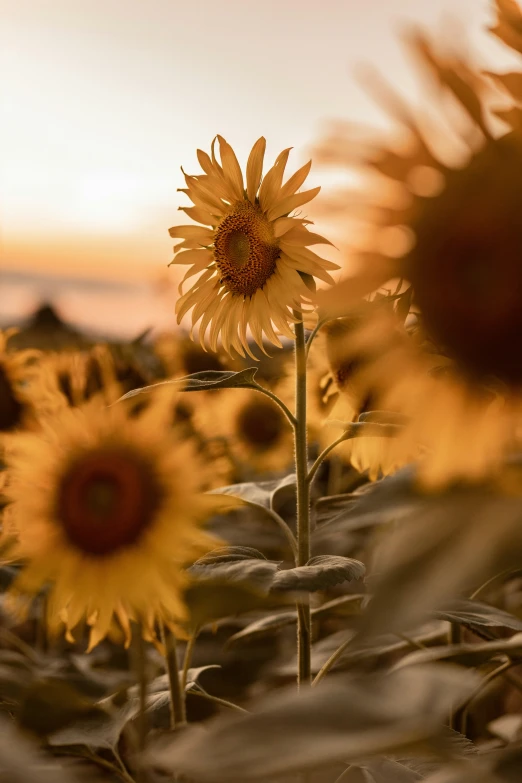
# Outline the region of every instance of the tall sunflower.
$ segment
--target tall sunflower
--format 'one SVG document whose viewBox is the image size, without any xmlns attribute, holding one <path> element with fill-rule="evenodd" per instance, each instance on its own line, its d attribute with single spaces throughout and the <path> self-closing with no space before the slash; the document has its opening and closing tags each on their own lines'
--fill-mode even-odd
<svg viewBox="0 0 522 783">
<path fill-rule="evenodd" d="M 277 332 L 293 339 L 290 324 L 300 320 L 313 299 L 314 276 L 327 283 L 334 282 L 328 271 L 339 267 L 308 249 L 311 244 L 331 244 L 321 236 L 308 231 L 310 221 L 290 214 L 316 197 L 320 187 L 298 193 L 310 170 L 311 162 L 304 165 L 283 184 L 283 177 L 290 149 L 283 150 L 263 179 L 262 172 L 266 142 L 262 136 L 253 146 L 246 166 L 246 184 L 233 148 L 218 135 L 221 163 L 216 159 L 213 142 L 210 156 L 201 150 L 196 151 L 204 173 L 194 176 L 185 175 L 187 187 L 184 191 L 195 206 L 180 208 L 200 225 L 176 226 L 169 230 L 171 238 L 183 240 L 176 245 L 173 263 L 190 265 L 180 287 L 189 278 L 199 274 L 198 279 L 178 301 L 176 307 L 178 321 L 192 309 L 192 326 L 199 322 L 199 340 L 203 344 L 208 329 L 210 349 L 216 351 L 219 339 L 227 353 L 232 347 L 243 357 L 245 350 L 251 355 L 246 333 L 249 327 L 256 343 L 263 349 L 263 332 L 270 343 L 282 347 Z"/>
<path fill-rule="evenodd" d="M 434 487 L 453 477 L 478 478 L 498 466 L 502 453 L 519 445 L 522 410 L 522 354 L 516 348 L 522 329 L 522 266 L 519 256 L 522 233 L 520 217 L 522 149 L 522 112 L 516 106 L 491 110 L 489 82 L 460 57 L 440 57 L 422 34 L 411 37 L 415 52 L 429 72 L 445 102 L 440 102 L 441 114 L 449 97 L 453 114 L 445 114 L 446 136 L 441 123 L 428 122 L 424 133 L 414 112 L 381 84 L 380 93 L 403 127 L 402 149 L 389 145 L 369 145 L 362 164 L 398 195 L 392 204 L 366 198 L 368 247 L 360 255 L 359 273 L 332 292 L 328 305 L 338 313 L 359 293 L 402 279 L 404 286 L 411 286 L 419 327 L 415 336 L 397 335 L 397 321 L 376 304 L 370 317 L 346 341 L 346 349 L 371 358 L 364 370 L 364 382 L 375 391 L 375 407 L 403 411 L 409 418 L 402 437 L 406 451 L 422 443 L 427 450 L 421 464 L 422 479 Z M 325 145 L 330 159 L 345 160 L 350 140 L 334 139 Z M 511 130 L 499 136 L 495 114 L 511 124 Z M 398 235 L 405 241 L 401 253 L 396 252 Z M 516 7 L 505 0 L 498 6 Z"/>
<path fill-rule="evenodd" d="M 9 483 L 9 528 L 18 536 L 15 555 L 25 563 L 13 587 L 13 603 L 24 602 L 44 586 L 49 584 L 48 625 L 54 633 L 65 623 L 68 634 L 84 618 L 91 627 L 89 649 L 96 645 L 106 634 L 115 619 L 119 621 L 129 640 L 129 619 L 140 621 L 148 634 L 153 635 L 155 621 L 173 622 L 186 616 L 182 593 L 186 583 L 183 566 L 217 545 L 215 540 L 200 528 L 202 520 L 215 506 L 215 497 L 197 494 L 201 481 L 200 466 L 188 442 L 182 441 L 165 425 L 166 405 L 148 408 L 140 417 L 129 418 L 123 406 L 104 407 L 93 405 L 83 408 L 67 408 L 45 424 L 40 433 L 20 433 L 8 457 Z"/>
<path fill-rule="evenodd" d="M 61 406 L 61 396 L 52 374 L 48 373 L 42 365 L 42 355 L 40 351 L 32 350 L 8 351 L 8 341 L 14 330 L 0 331 L 0 439 L 3 441 L 16 431 L 37 425 L 39 415 L 43 413 L 52 413 Z"/>
</svg>

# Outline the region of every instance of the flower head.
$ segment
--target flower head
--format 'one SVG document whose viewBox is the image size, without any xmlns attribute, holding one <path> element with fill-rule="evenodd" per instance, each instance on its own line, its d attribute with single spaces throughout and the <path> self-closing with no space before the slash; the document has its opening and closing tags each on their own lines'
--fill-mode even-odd
<svg viewBox="0 0 522 783">
<path fill-rule="evenodd" d="M 172 623 L 185 617 L 183 591 L 186 580 L 182 567 L 216 545 L 216 541 L 201 529 L 201 522 L 212 507 L 214 498 L 197 494 L 200 483 L 199 465 L 190 446 L 165 427 L 166 406 L 150 406 L 141 416 L 129 418 L 123 406 L 105 408 L 92 405 L 86 408 L 67 408 L 44 425 L 40 433 L 20 434 L 8 456 L 9 484 L 9 527 L 17 537 L 16 555 L 26 563 L 14 585 L 14 596 L 30 596 L 49 583 L 48 624 L 55 632 L 64 620 L 69 633 L 83 617 L 91 627 L 90 648 L 105 636 L 115 618 L 129 635 L 129 619 L 138 620 L 151 636 L 157 619 Z"/>
<path fill-rule="evenodd" d="M 370 145 L 364 157 L 365 166 L 399 194 L 394 202 L 367 201 L 369 246 L 360 254 L 362 263 L 353 288 L 368 292 L 382 284 L 393 288 L 402 279 L 402 292 L 410 288 L 418 326 L 413 333 L 407 333 L 390 311 L 374 303 L 373 313 L 345 342 L 345 355 L 365 355 L 364 373 L 351 367 L 363 394 L 371 388 L 376 408 L 402 412 L 409 418 L 403 434 L 404 450 L 414 452 L 420 443 L 426 449 L 421 468 L 424 481 L 433 486 L 457 476 L 478 478 L 498 464 L 502 452 L 514 446 L 514 436 L 520 426 L 522 371 L 521 353 L 514 349 L 522 332 L 522 271 L 518 251 L 522 238 L 522 229 L 518 214 L 522 190 L 517 173 L 522 163 L 522 124 L 514 122 L 511 131 L 497 138 L 493 133 L 495 122 L 488 98 L 489 83 L 460 57 L 439 57 L 423 35 L 413 36 L 414 49 L 445 98 L 451 98 L 460 111 L 453 133 L 443 137 L 428 125 L 424 133 L 413 111 L 381 84 L 381 93 L 402 125 L 404 138 L 400 151 L 390 145 Z M 338 286 L 335 308 L 350 297 L 350 282 Z M 399 234 L 406 240 L 401 253 L 393 252 L 388 238 Z M 507 111 L 494 109 L 505 122 L 521 115 L 514 106 Z M 342 153 L 343 145 L 337 140 L 332 156 Z"/>
<path fill-rule="evenodd" d="M 328 271 L 338 267 L 309 250 L 308 245 L 328 243 L 326 239 L 307 230 L 308 220 L 291 215 L 295 209 L 307 203 L 317 195 L 319 188 L 298 192 L 311 168 L 308 162 L 283 184 L 283 177 L 290 150 L 283 150 L 263 179 L 262 172 L 266 141 L 262 136 L 253 146 L 246 166 L 246 184 L 233 148 L 218 135 L 221 163 L 216 159 L 213 142 L 211 156 L 198 149 L 198 159 L 204 173 L 196 176 L 185 175 L 187 187 L 185 191 L 195 206 L 182 208 L 185 213 L 201 225 L 177 226 L 170 229 L 170 236 L 182 240 L 176 247 L 173 263 L 191 265 L 181 285 L 192 276 L 199 275 L 195 283 L 177 302 L 178 321 L 191 309 L 193 326 L 199 322 L 199 339 L 203 346 L 208 329 L 210 349 L 216 351 L 219 339 L 226 352 L 233 348 L 244 357 L 245 350 L 250 354 L 247 338 L 248 327 L 256 343 L 263 348 L 263 333 L 270 342 L 281 347 L 277 332 L 293 339 L 290 323 L 300 320 L 313 299 L 314 277 L 329 283 L 333 281 Z"/>
</svg>

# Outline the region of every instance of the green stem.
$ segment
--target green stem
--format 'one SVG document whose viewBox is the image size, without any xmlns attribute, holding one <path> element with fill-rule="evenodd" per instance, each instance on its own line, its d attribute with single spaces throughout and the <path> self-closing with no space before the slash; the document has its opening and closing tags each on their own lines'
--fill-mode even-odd
<svg viewBox="0 0 522 783">
<path fill-rule="evenodd" d="M 310 510 L 309 485 L 307 480 L 308 456 L 306 407 L 307 401 L 306 376 L 306 351 L 304 327 L 302 322 L 297 322 L 294 327 L 295 333 L 295 361 L 296 379 L 295 402 L 295 453 L 297 496 L 297 528 L 298 566 L 305 566 L 310 559 L 311 552 L 310 541 Z M 298 620 L 297 636 L 298 656 L 298 687 L 311 683 L 311 619 L 309 598 L 297 604 Z"/>
<path fill-rule="evenodd" d="M 332 450 L 343 441 L 347 440 L 346 433 L 344 432 L 339 438 L 334 441 L 321 452 L 310 469 L 310 470 L 307 476 L 307 482 L 311 484 L 315 476 L 318 469 Z"/>
<path fill-rule="evenodd" d="M 278 405 L 285 415 L 292 427 L 295 428 L 297 424 L 296 419 L 290 410 L 282 400 L 275 394 L 269 390 L 259 384 L 255 383 L 254 389 L 258 392 L 263 394 L 271 399 L 274 403 Z"/>
<path fill-rule="evenodd" d="M 342 655 L 343 653 L 352 642 L 354 638 L 350 638 L 341 644 L 328 659 L 322 667 L 314 679 L 312 685 L 315 686 L 323 679 Z"/>
<path fill-rule="evenodd" d="M 179 728 L 187 723 L 186 716 L 186 709 L 185 692 L 182 688 L 178 667 L 177 645 L 175 636 L 173 632 L 162 624 L 161 629 L 162 640 L 165 650 L 165 657 L 169 682 L 171 727 L 173 729 Z"/>
<path fill-rule="evenodd" d="M 137 744 L 139 753 L 143 753 L 145 749 L 148 731 L 147 718 L 147 669 L 146 648 L 141 625 L 137 623 L 133 625 L 132 642 L 132 647 L 134 666 L 138 686 L 139 702 L 139 712 L 137 718 Z"/>
<path fill-rule="evenodd" d="M 188 673 L 192 659 L 193 650 L 199 633 L 199 628 L 197 627 L 193 629 L 193 630 L 188 640 L 184 654 L 183 667 L 181 678 L 181 687 L 183 691 L 185 691 Z"/>
<path fill-rule="evenodd" d="M 326 321 L 322 320 L 318 320 L 318 323 L 310 334 L 306 342 L 305 351 L 306 349 L 306 358 L 308 359 L 309 352 L 312 344 L 319 331 L 326 322 Z"/>
</svg>

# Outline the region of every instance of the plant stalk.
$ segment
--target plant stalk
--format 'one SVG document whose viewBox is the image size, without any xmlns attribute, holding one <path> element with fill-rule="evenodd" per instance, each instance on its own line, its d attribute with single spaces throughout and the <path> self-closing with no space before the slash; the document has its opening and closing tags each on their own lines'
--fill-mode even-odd
<svg viewBox="0 0 522 783">
<path fill-rule="evenodd" d="M 165 652 L 165 657 L 169 682 L 171 729 L 177 729 L 187 724 L 186 713 L 186 706 L 185 691 L 181 684 L 181 680 L 178 667 L 177 647 L 176 638 L 173 632 L 162 624 L 161 627 L 161 634 Z"/>
<path fill-rule="evenodd" d="M 295 417 L 296 421 L 294 431 L 297 496 L 297 545 L 298 551 L 297 566 L 305 566 L 310 559 L 311 552 L 310 539 L 310 505 L 309 484 L 307 479 L 308 465 L 307 423 L 306 350 L 304 327 L 303 322 L 297 322 L 294 327 L 295 333 L 295 362 L 296 378 L 295 401 Z M 309 598 L 300 602 L 297 606 L 298 619 L 297 630 L 298 664 L 298 687 L 311 683 L 311 618 Z"/>
</svg>

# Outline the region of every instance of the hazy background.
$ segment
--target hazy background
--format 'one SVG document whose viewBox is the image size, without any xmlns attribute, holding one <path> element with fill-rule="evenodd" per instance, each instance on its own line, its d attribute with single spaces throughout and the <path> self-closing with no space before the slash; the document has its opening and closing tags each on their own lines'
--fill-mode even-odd
<svg viewBox="0 0 522 783">
<path fill-rule="evenodd" d="M 506 59 L 505 50 L 483 31 L 492 18 L 490 0 L 169 0 L 150 0 L 146 3 L 117 0 L 2 0 L 0 37 L 1 233 L 0 322 L 4 325 L 25 316 L 41 298 L 53 301 L 68 320 L 116 335 L 134 335 L 147 326 L 162 328 L 174 325 L 175 273 L 166 267 L 172 257 L 168 226 L 185 221 L 177 206 L 188 202 L 176 189 L 184 185 L 180 168 L 197 173 L 196 148 L 208 149 L 213 136 L 219 132 L 233 145 L 243 165 L 252 143 L 262 134 L 267 137 L 267 162 L 286 146 L 294 147 L 288 168 L 292 171 L 306 160 L 311 146 L 333 117 L 380 124 L 387 121 L 352 75 L 357 64 L 369 62 L 381 69 L 400 91 L 414 97 L 419 87 L 398 35 L 405 23 L 417 22 L 446 34 L 448 18 L 458 19 L 469 42 L 486 62 L 497 65 Z M 328 185 L 333 176 L 316 168 L 309 177 L 312 184 Z"/>
</svg>

